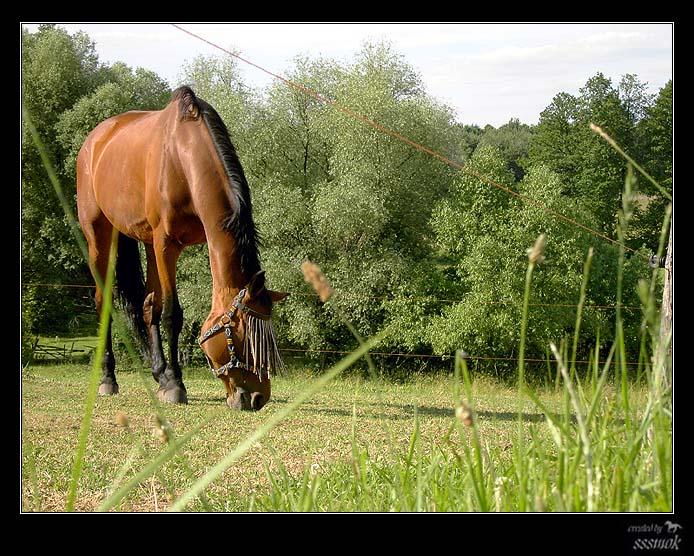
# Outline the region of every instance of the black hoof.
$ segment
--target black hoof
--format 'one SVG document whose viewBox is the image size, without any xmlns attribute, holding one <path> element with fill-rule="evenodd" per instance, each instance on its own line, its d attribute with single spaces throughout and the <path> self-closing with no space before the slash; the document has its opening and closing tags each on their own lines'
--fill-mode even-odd
<svg viewBox="0 0 694 556">
<path fill-rule="evenodd" d="M 173 384 L 165 387 L 160 387 L 157 392 L 157 396 L 160 401 L 171 403 L 177 403 L 186 404 L 188 403 L 186 389 L 180 385 Z"/>
</svg>

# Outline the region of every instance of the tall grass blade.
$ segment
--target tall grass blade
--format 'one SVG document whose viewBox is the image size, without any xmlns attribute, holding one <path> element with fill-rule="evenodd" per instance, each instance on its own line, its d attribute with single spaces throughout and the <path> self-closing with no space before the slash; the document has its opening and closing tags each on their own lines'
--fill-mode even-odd
<svg viewBox="0 0 694 556">
<path fill-rule="evenodd" d="M 576 370 L 576 366 L 575 366 L 582 318 L 582 314 L 586 298 L 586 293 L 589 275 L 594 252 L 592 247 L 590 247 L 584 265 L 584 269 L 577 312 L 572 349 L 571 364 L 571 376 L 574 377 Z"/>
<path fill-rule="evenodd" d="M 526 385 L 525 376 L 525 348 L 529 310 L 529 304 L 532 275 L 536 265 L 544 260 L 544 252 L 546 244 L 546 234 L 541 234 L 537 239 L 534 245 L 529 251 L 528 255 L 529 261 L 526 273 L 524 294 L 522 310 L 518 365 L 518 389 L 517 393 L 518 409 L 518 424 L 516 454 L 517 475 L 521 491 L 519 495 L 520 504 L 519 511 L 526 511 L 527 489 L 527 478 L 525 462 L 525 448 L 523 418 L 523 394 Z"/>
<path fill-rule="evenodd" d="M 169 442 L 166 449 L 153 459 L 143 468 L 129 481 L 116 491 L 109 496 L 102 502 L 97 511 L 107 511 L 115 506 L 143 481 L 155 473 L 164 463 L 177 454 L 182 446 L 184 445 L 204 427 L 218 416 L 222 411 L 226 412 L 228 410 L 221 410 L 216 412 L 200 423 L 183 436 Z"/>
<path fill-rule="evenodd" d="M 565 386 L 575 411 L 580 438 L 581 449 L 586 463 L 586 474 L 587 494 L 586 507 L 588 512 L 595 511 L 594 498 L 593 467 L 591 445 L 587 430 L 583 413 L 582 405 L 575 390 L 564 361 L 559 351 L 552 342 L 550 346 L 556 359 L 565 382 Z"/>
<path fill-rule="evenodd" d="M 108 269 L 103 292 L 98 343 L 93 362 L 93 366 L 87 395 L 81 429 L 74 461 L 72 478 L 68 495 L 66 511 L 70 512 L 74 510 L 77 488 L 82 469 L 85 451 L 95 405 L 101 372 L 101 365 L 105 352 L 111 318 L 112 293 L 115 270 L 115 262 L 117 254 L 118 232 L 114 229 L 112 235 L 109 256 Z"/>
</svg>

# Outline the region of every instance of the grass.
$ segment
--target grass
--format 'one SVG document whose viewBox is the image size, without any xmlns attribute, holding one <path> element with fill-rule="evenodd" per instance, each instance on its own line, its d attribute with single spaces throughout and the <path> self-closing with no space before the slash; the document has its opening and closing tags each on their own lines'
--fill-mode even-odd
<svg viewBox="0 0 694 556">
<path fill-rule="evenodd" d="M 337 379 L 299 407 L 234 462 L 204 490 L 204 499 L 195 499 L 184 508 L 191 511 L 517 511 L 520 501 L 514 472 L 517 463 L 518 407 L 517 391 L 480 377 L 472 382 L 475 427 L 464 427 L 456 418 L 455 376 L 419 376 L 400 384 L 349 376 Z M 232 448 L 283 409 L 320 378 L 298 368 L 273 383 L 273 401 L 260 413 L 232 412 L 225 408 L 222 386 L 203 369 L 188 369 L 184 374 L 191 402 L 186 406 L 164 406 L 165 416 L 178 438 L 206 423 L 172 458 L 127 493 L 113 509 L 117 511 L 164 511 L 228 453 Z M 23 378 L 23 511 L 65 511 L 90 369 L 85 366 L 66 365 L 52 366 L 28 367 Z M 75 507 L 77 511 L 96 511 L 107 497 L 167 449 L 157 414 L 162 409 L 152 404 L 137 372 L 119 373 L 120 395 L 96 399 Z M 545 412 L 560 422 L 555 426 L 529 397 L 523 402 L 521 418 L 525 449 L 536 457 L 525 457 L 528 510 L 585 511 L 581 487 L 570 487 L 567 497 L 552 491 L 558 486 L 562 441 L 564 393 L 545 388 L 537 396 Z M 653 484 L 651 451 L 639 450 L 632 458 L 632 469 L 643 469 L 629 484 L 619 477 L 625 489 L 636 482 L 642 490 L 620 495 L 609 487 L 614 475 L 604 473 L 595 510 L 667 511 L 669 502 Z M 594 431 L 605 469 L 630 469 L 618 464 L 627 436 L 618 407 L 618 391 L 606 383 L 600 404 L 607 409 Z M 649 390 L 644 386 L 630 388 L 631 406 L 646 407 Z M 478 433 L 480 460 L 476 460 L 473 430 Z M 571 469 L 567 468 L 562 481 L 569 485 Z M 480 497 L 474 496 L 474 484 L 480 482 Z"/>
<path fill-rule="evenodd" d="M 385 387 L 352 378 L 339 381 L 310 400 L 239 460 L 207 491 L 207 496 L 217 500 L 236 499 L 267 485 L 265 464 L 281 466 L 298 474 L 308 462 L 324 466 L 351 455 L 352 421 L 353 408 L 362 420 L 356 431 L 372 442 L 372 451 L 384 442 L 380 424 L 385 420 L 392 424 L 396 438 L 407 437 L 413 414 L 413 405 L 422 393 L 415 383 Z M 30 479 L 25 481 L 24 509 L 40 507 L 44 512 L 65 510 L 65 488 L 69 480 L 82 407 L 88 384 L 88 370 L 85 366 L 62 365 L 31 367 L 25 372 L 23 388 L 24 442 L 34 445 L 33 457 L 42 462 L 37 490 L 32 492 Z M 80 489 L 81 510 L 94 510 L 135 445 L 140 444 L 145 455 L 137 455 L 127 476 L 165 447 L 155 434 L 158 408 L 151 405 L 136 372 L 119 373 L 121 392 L 118 396 L 96 399 L 84 473 Z M 211 413 L 220 414 L 181 450 L 198 476 L 219 460 L 242 438 L 252 433 L 259 425 L 288 404 L 317 378 L 302 371 L 274 381 L 272 403 L 260 413 L 235 413 L 225 409 L 223 390 L 219 382 L 201 370 L 186 370 L 185 378 L 190 398 L 189 406 L 165 406 L 165 415 L 179 436 L 185 434 Z M 167 488 L 178 494 L 190 484 L 179 462 L 173 461 L 145 489 L 141 487 L 121 505 L 119 509 L 146 510 L 165 509 L 172 501 Z M 430 420 L 423 430 L 444 431 L 453 412 L 450 395 L 437 381 L 422 379 L 420 383 L 428 401 L 422 411 Z M 116 417 L 119 412 L 128 416 L 129 429 L 117 425 Z M 271 448 L 282 457 L 273 463 L 268 462 Z M 156 484 L 157 504 L 151 486 Z M 387 403 L 377 404 L 381 396 Z"/>
</svg>

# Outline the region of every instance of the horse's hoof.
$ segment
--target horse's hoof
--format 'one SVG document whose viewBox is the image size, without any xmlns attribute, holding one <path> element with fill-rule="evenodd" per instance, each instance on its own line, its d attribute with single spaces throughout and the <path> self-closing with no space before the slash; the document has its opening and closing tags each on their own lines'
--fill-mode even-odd
<svg viewBox="0 0 694 556">
<path fill-rule="evenodd" d="M 98 394 L 100 396 L 106 396 L 111 395 L 118 394 L 119 390 L 118 384 L 114 382 L 104 382 L 99 385 Z"/>
<path fill-rule="evenodd" d="M 173 386 L 166 388 L 160 388 L 157 392 L 157 396 L 159 400 L 168 403 L 175 403 L 188 404 L 187 395 L 186 390 L 178 386 Z"/>
</svg>

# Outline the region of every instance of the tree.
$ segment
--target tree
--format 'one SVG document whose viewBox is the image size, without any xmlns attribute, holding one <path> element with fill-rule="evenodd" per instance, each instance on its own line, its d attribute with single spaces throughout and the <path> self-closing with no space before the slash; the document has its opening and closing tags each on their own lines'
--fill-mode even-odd
<svg viewBox="0 0 694 556">
<path fill-rule="evenodd" d="M 620 200 L 625 174 L 624 159 L 601 138 L 591 131 L 589 126 L 591 122 L 601 127 L 627 151 L 632 143 L 630 114 L 621 102 L 618 91 L 612 87 L 611 81 L 600 72 L 586 82 L 577 98 L 564 92 L 556 96 L 550 106 L 542 112 L 530 147 L 528 160 L 529 166 L 536 164 L 546 164 L 560 176 L 564 194 L 591 205 L 598 222 L 599 229 L 611 235 L 616 225 L 616 215 Z"/>
<path fill-rule="evenodd" d="M 532 138 L 533 131 L 532 127 L 526 124 L 522 124 L 518 119 L 512 118 L 508 123 L 501 126 L 498 129 L 491 126 L 486 127 L 478 145 L 490 145 L 498 149 L 506 161 L 508 166 L 512 171 L 516 181 L 520 181 L 523 177 L 525 173 L 523 167 L 527 157 Z"/>
<path fill-rule="evenodd" d="M 640 82 L 635 74 L 625 74 L 621 79 L 618 88 L 618 93 L 620 101 L 623 106 L 632 125 L 635 125 L 645 117 L 649 108 L 653 103 L 654 95 L 647 93 L 647 83 Z"/>
<path fill-rule="evenodd" d="M 576 305 L 579 298 L 585 257 L 592 246 L 596 262 L 589 284 L 587 305 L 612 305 L 616 288 L 612 263 L 616 258 L 616 248 L 581 229 L 474 176 L 460 174 L 450 196 L 437 204 L 431 219 L 440 249 L 450 256 L 457 280 L 461 283 L 461 302 L 443 306 L 438 316 L 431 319 L 425 333 L 435 353 L 446 354 L 462 348 L 474 356 L 512 358 L 517 354 L 527 258 L 527 251 L 541 232 L 548 237 L 545 260 L 534 273 L 526 352 L 528 358 L 544 358 L 549 340 L 558 344 L 573 333 L 576 312 L 566 308 Z M 500 151 L 492 146 L 481 146 L 474 153 L 469 166 L 476 172 L 520 193 L 545 207 L 593 228 L 597 224 L 589 208 L 580 201 L 562 194 L 561 177 L 547 166 L 537 165 L 530 168 L 522 181 L 515 183 Z M 597 336 L 606 341 L 613 337 L 610 315 L 604 311 L 586 310 L 583 316 L 581 354 L 586 358 Z M 495 367 L 512 372 L 516 362 L 502 363 Z M 628 282 L 633 286 L 633 271 Z M 634 302 L 635 288 L 629 299 Z"/>
<path fill-rule="evenodd" d="M 263 241 L 261 260 L 275 289 L 307 293 L 291 296 L 277 308 L 277 324 L 284 339 L 308 347 L 345 347 L 346 332 L 336 310 L 348 315 L 363 334 L 370 334 L 405 311 L 401 304 L 390 304 L 383 298 L 417 294 L 425 285 L 424 275 L 430 252 L 428 222 L 433 202 L 446 191 L 454 170 L 409 146 L 285 84 L 271 84 L 262 97 L 250 95 L 246 118 L 217 107 L 228 126 L 251 186 L 255 219 Z M 366 44 L 354 61 L 343 67 L 330 60 L 297 58 L 287 75 L 294 82 L 380 124 L 447 155 L 454 152 L 452 112 L 426 95 L 420 77 L 386 44 Z M 322 310 L 304 282 L 298 267 L 308 258 L 322 266 L 338 293 Z M 218 62 L 190 65 L 187 82 L 204 83 L 197 75 L 210 71 Z M 244 91 L 218 89 L 243 105 Z M 210 103 L 215 87 L 196 91 Z M 235 130 L 238 119 L 245 122 L 244 130 Z"/>
<path fill-rule="evenodd" d="M 635 132 L 639 146 L 639 160 L 643 161 L 643 167 L 665 189 L 672 192 L 673 132 L 672 79 L 660 91 L 654 103 L 643 108 L 644 116 L 637 124 Z M 639 178 L 640 201 L 636 207 L 633 224 L 635 240 L 630 241 L 638 247 L 645 245 L 653 252 L 657 250 L 665 207 L 669 201 L 647 180 Z"/>
<path fill-rule="evenodd" d="M 22 249 L 22 301 L 24 332 L 66 327 L 65 314 L 75 313 L 77 305 L 84 303 L 79 291 L 64 291 L 59 295 L 53 290 L 30 285 L 36 283 L 80 283 L 84 281 L 83 262 L 73 240 L 69 227 L 37 150 L 23 120 L 22 133 L 22 214 L 21 227 Z M 70 37 L 62 28 L 44 25 L 34 34 L 22 31 L 22 106 L 28 113 L 58 171 L 63 168 L 64 153 L 56 137 L 56 124 L 61 114 L 101 78 L 93 43 L 82 32 Z"/>
</svg>

